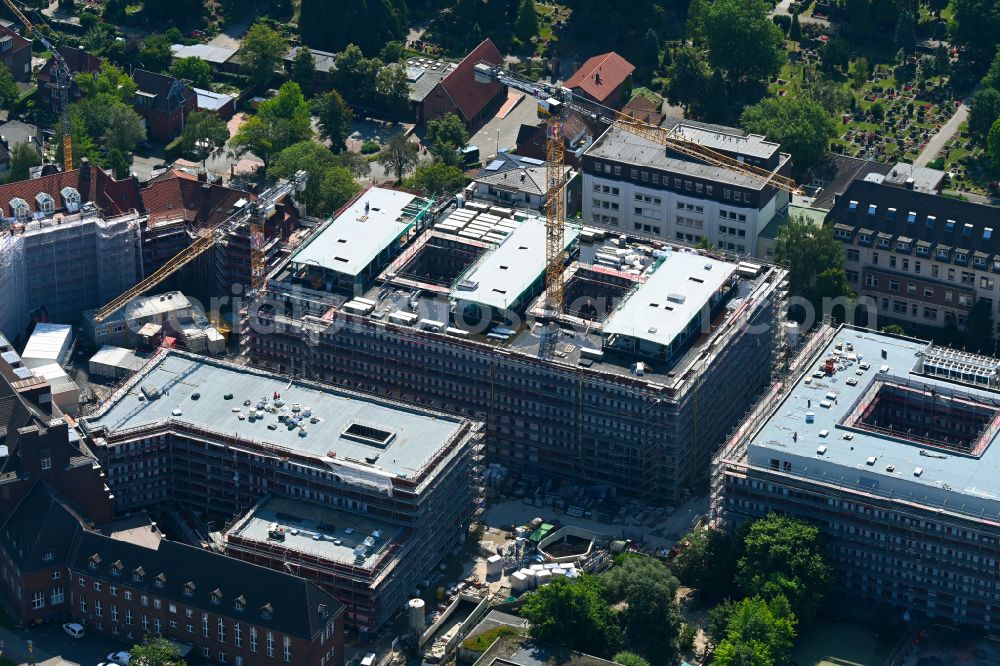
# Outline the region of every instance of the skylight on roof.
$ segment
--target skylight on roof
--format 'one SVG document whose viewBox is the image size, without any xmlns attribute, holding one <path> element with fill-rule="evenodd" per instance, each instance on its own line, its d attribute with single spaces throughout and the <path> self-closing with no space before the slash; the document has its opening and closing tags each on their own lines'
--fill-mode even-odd
<svg viewBox="0 0 1000 666">
<path fill-rule="evenodd" d="M 993 229 L 988 227 L 986 227 L 983 231 L 983 239 L 988 240 L 990 240 L 992 235 Z"/>
</svg>

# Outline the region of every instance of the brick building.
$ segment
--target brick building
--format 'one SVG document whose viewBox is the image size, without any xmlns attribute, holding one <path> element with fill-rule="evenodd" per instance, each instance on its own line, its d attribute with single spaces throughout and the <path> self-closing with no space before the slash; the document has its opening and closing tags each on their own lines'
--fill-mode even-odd
<svg viewBox="0 0 1000 666">
<path fill-rule="evenodd" d="M 37 73 L 39 104 L 42 108 L 54 113 L 58 110 L 59 99 L 57 83 L 57 66 L 54 58 L 50 57 L 43 67 Z M 80 73 L 95 74 L 101 69 L 102 59 L 89 53 L 81 47 L 60 46 L 58 49 L 70 70 L 74 75 Z M 81 98 L 81 93 L 75 81 L 71 80 L 69 86 L 69 102 L 73 102 Z"/>
<path fill-rule="evenodd" d="M 0 26 L 0 60 L 10 71 L 15 82 L 27 82 L 31 75 L 31 50 L 32 42 L 9 27 Z"/>
<path fill-rule="evenodd" d="M 189 115 L 197 110 L 197 95 L 193 89 L 174 77 L 138 69 L 133 72 L 133 79 L 138 86 L 133 103 L 134 110 L 143 118 L 150 139 L 164 143 L 168 142 L 177 137 L 183 129 Z"/>
<path fill-rule="evenodd" d="M 506 97 L 506 86 L 498 82 L 480 83 L 475 81 L 474 68 L 476 64 L 484 62 L 497 66 L 503 63 L 502 56 L 493 42 L 488 37 L 452 69 L 416 104 L 416 123 L 422 124 L 450 113 L 457 115 L 472 130 L 479 127 L 491 118 Z"/>
<path fill-rule="evenodd" d="M 626 100 L 631 87 L 631 77 L 636 67 L 615 52 L 608 52 L 588 59 L 563 85 L 585 100 L 616 109 L 620 108 Z"/>
</svg>

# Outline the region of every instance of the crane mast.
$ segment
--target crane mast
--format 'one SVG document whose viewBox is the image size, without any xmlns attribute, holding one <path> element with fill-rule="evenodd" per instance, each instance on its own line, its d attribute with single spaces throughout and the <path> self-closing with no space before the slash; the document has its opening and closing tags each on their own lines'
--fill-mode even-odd
<svg viewBox="0 0 1000 666">
<path fill-rule="evenodd" d="M 56 84 L 59 102 L 58 109 L 62 133 L 63 155 L 63 161 L 64 171 L 73 170 L 73 153 L 69 111 L 69 85 L 72 78 L 72 73 L 62 55 L 46 36 L 38 29 L 14 3 L 13 0 L 3 0 L 4 3 L 29 32 L 35 36 L 52 54 L 56 64 Z"/>
</svg>

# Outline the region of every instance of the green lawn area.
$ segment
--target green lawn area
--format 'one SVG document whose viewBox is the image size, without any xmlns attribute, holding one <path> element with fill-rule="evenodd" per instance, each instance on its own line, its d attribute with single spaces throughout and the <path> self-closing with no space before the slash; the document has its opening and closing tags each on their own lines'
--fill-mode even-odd
<svg viewBox="0 0 1000 666">
<path fill-rule="evenodd" d="M 875 629 L 864 625 L 820 620 L 809 627 L 797 640 L 792 652 L 792 661 L 801 666 L 880 666 L 889 655 L 898 637 L 888 637 L 878 636 Z"/>
</svg>

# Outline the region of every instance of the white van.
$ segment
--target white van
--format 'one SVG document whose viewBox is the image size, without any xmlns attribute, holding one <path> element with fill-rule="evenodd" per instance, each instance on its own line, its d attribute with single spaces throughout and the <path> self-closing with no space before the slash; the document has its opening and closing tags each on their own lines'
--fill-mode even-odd
<svg viewBox="0 0 1000 666">
<path fill-rule="evenodd" d="M 85 634 L 85 630 L 84 626 L 78 623 L 67 623 L 62 625 L 65 632 L 70 636 L 76 639 L 80 639 L 84 637 Z"/>
<path fill-rule="evenodd" d="M 361 660 L 361 666 L 374 666 L 376 657 L 376 654 L 373 652 L 368 654 Z"/>
</svg>

